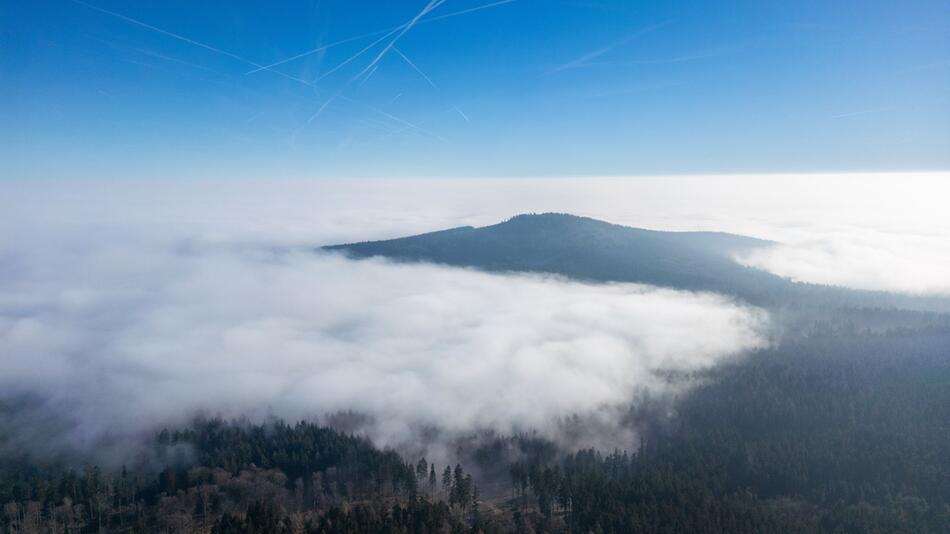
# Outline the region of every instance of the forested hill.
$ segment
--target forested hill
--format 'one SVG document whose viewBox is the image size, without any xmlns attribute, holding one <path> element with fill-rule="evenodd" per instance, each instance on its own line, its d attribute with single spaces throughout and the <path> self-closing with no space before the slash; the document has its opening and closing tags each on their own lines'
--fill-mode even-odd
<svg viewBox="0 0 950 534">
<path fill-rule="evenodd" d="M 950 313 L 950 299 L 868 291 L 794 282 L 765 271 L 741 265 L 733 259 L 737 254 L 760 247 L 773 246 L 775 242 L 744 236 L 718 232 L 670 232 L 632 228 L 568 214 L 547 213 L 516 216 L 502 223 L 478 228 L 467 226 L 395 239 L 326 246 L 321 249 L 342 252 L 354 258 L 385 257 L 396 261 L 427 262 L 474 268 L 494 272 L 532 272 L 557 274 L 584 281 L 642 283 L 677 289 L 711 291 L 736 297 L 759 306 L 788 309 L 811 320 L 813 314 L 841 308 L 885 308 Z"/>
<path fill-rule="evenodd" d="M 692 290 L 706 290 L 735 295 L 757 303 L 767 295 L 788 291 L 791 283 L 773 274 L 741 265 L 732 259 L 732 255 L 745 250 L 772 244 L 768 241 L 737 235 L 713 232 L 664 232 L 627 227 L 573 215 L 548 213 L 536 215 L 519 215 L 499 224 L 479 228 L 462 227 L 397 239 L 330 246 L 323 249 L 343 251 L 354 257 L 381 256 L 404 261 L 424 261 L 496 271 L 522 271 L 560 274 L 581 280 L 634 282 Z"/>
</svg>

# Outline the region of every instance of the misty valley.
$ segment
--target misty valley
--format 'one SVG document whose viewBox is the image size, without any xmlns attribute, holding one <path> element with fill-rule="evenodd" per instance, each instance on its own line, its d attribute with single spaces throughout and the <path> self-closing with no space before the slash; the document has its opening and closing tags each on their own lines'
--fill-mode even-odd
<svg viewBox="0 0 950 534">
<path fill-rule="evenodd" d="M 950 2 L 943 0 L 860 1 L 432 0 L 0 0 L 0 534 L 950 534 Z"/>
<path fill-rule="evenodd" d="M 0 526 L 7 532 L 209 532 L 213 533 L 500 532 L 908 532 L 946 532 L 950 521 L 950 298 L 798 282 L 750 265 L 744 258 L 777 243 L 735 234 L 644 230 L 566 214 L 522 214 L 487 227 L 466 226 L 408 237 L 317 247 L 220 250 L 185 244 L 152 266 L 102 269 L 101 257 L 71 256 L 63 287 L 108 287 L 108 294 L 64 293 L 33 278 L 39 263 L 6 267 L 7 284 L 25 291 L 0 303 L 5 351 L 20 355 L 9 364 L 0 401 Z"/>
</svg>

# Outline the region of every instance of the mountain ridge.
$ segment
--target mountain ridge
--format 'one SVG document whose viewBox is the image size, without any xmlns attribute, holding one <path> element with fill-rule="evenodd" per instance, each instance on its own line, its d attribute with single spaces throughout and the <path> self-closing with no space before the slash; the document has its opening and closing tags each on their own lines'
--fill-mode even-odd
<svg viewBox="0 0 950 534">
<path fill-rule="evenodd" d="M 741 251 L 775 244 L 771 241 L 723 232 L 669 232 L 623 226 L 592 218 L 560 213 L 519 214 L 497 224 L 480 227 L 462 226 L 400 238 L 325 246 L 322 250 L 339 251 L 356 258 L 380 256 L 399 261 L 419 261 L 478 268 L 484 270 L 552 273 L 589 281 L 635 282 L 694 290 L 709 290 L 738 295 L 751 300 L 764 289 L 774 291 L 791 282 L 772 274 L 739 264 L 731 256 Z"/>
<path fill-rule="evenodd" d="M 814 314 L 819 309 L 825 312 L 842 307 L 873 309 L 898 309 L 950 313 L 950 299 L 854 289 L 799 282 L 737 262 L 734 255 L 748 250 L 776 245 L 774 241 L 717 231 L 664 231 L 630 227 L 581 216 L 551 212 L 538 214 L 519 214 L 496 224 L 479 227 L 462 226 L 399 238 L 324 246 L 320 250 L 338 252 L 353 258 L 383 257 L 397 262 L 424 262 L 477 269 L 489 272 L 528 272 L 554 274 L 586 282 L 617 282 L 640 283 L 691 291 L 709 291 L 734 297 L 749 303 L 775 309 L 809 307 Z"/>
</svg>

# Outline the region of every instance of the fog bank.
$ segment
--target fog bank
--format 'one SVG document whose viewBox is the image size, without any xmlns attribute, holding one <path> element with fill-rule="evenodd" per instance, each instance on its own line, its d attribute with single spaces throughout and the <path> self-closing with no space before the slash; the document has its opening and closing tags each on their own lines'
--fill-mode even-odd
<svg viewBox="0 0 950 534">
<path fill-rule="evenodd" d="M 310 418 L 348 409 L 368 414 L 377 422 L 367 430 L 379 444 L 395 444 L 430 426 L 455 435 L 482 429 L 504 432 L 533 429 L 554 434 L 558 419 L 577 414 L 608 423 L 634 395 L 667 396 L 671 386 L 658 377 L 665 371 L 699 370 L 768 342 L 764 312 L 715 295 L 686 293 L 633 285 L 589 285 L 542 276 L 489 274 L 427 265 L 397 265 L 375 260 L 358 262 L 312 251 L 316 245 L 399 236 L 465 224 L 491 224 L 520 212 L 564 211 L 649 228 L 723 230 L 783 241 L 781 245 L 741 259 L 746 263 L 800 280 L 919 293 L 943 293 L 950 289 L 950 225 L 943 209 L 944 174 L 895 176 L 675 177 L 600 179 L 309 182 L 303 181 L 217 182 L 0 183 L 0 358 L 0 389 L 5 399 L 27 393 L 45 402 L 44 411 L 28 417 L 39 425 L 46 413 L 73 420 L 65 439 L 70 445 L 91 448 L 105 436 L 121 440 L 166 424 L 179 423 L 198 412 L 227 416 Z M 33 446 L 58 443 L 24 430 L 16 436 Z"/>
<path fill-rule="evenodd" d="M 557 420 L 571 415 L 592 416 L 622 407 L 636 395 L 661 395 L 670 388 L 658 373 L 701 369 L 765 342 L 765 314 L 714 295 L 685 293 L 633 285 L 589 285 L 538 276 L 498 275 L 426 265 L 395 265 L 380 260 L 352 261 L 331 253 L 274 252 L 267 249 L 125 239 L 98 233 L 19 252 L 5 264 L 0 294 L 0 351 L 4 356 L 0 387 L 6 397 L 28 394 L 43 401 L 47 412 L 76 424 L 64 437 L 69 445 L 93 449 L 104 436 L 122 439 L 151 431 L 158 425 L 182 423 L 196 413 L 258 419 L 272 415 L 294 420 L 350 410 L 370 415 L 376 422 L 366 430 L 381 445 L 409 442 L 418 430 L 432 426 L 452 435 L 487 429 L 503 433 L 527 430 L 555 433 Z"/>
<path fill-rule="evenodd" d="M 65 225 L 91 233 L 130 226 L 138 231 L 219 242 L 252 242 L 265 245 L 310 245 L 395 237 L 461 225 L 490 225 L 518 213 L 557 211 L 589 216 L 620 224 L 665 230 L 710 230 L 732 232 L 779 241 L 781 245 L 741 259 L 747 263 L 796 280 L 874 290 L 950 295 L 950 271 L 941 267 L 950 263 L 950 214 L 944 205 L 950 194 L 950 172 L 910 173 L 880 173 L 623 177 L 613 178 L 398 180 L 288 180 L 230 181 L 170 179 L 164 182 L 0 182 L 0 230 L 9 235 L 39 235 L 45 230 Z"/>
</svg>

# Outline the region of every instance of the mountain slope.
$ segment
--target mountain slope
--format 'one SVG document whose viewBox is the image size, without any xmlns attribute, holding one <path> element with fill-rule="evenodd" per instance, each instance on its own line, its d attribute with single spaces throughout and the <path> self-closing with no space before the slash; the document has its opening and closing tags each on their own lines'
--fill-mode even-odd
<svg viewBox="0 0 950 534">
<path fill-rule="evenodd" d="M 793 282 L 765 271 L 744 266 L 733 260 L 735 255 L 749 249 L 770 246 L 773 242 L 739 235 L 717 232 L 670 232 L 639 229 L 566 214 L 547 213 L 516 216 L 502 223 L 479 228 L 461 227 L 396 239 L 327 246 L 323 250 L 338 251 L 355 258 L 384 257 L 397 261 L 429 262 L 499 272 L 533 272 L 557 274 L 584 281 L 642 283 L 679 289 L 711 291 L 734 296 L 756 305 L 789 309 L 804 319 L 816 314 L 840 315 L 841 307 L 871 309 L 898 309 L 950 313 L 950 298 L 906 295 Z"/>
<path fill-rule="evenodd" d="M 738 235 L 712 232 L 664 232 L 620 226 L 584 217 L 551 213 L 536 215 L 520 215 L 499 224 L 479 228 L 462 227 L 397 239 L 330 246 L 324 249 L 342 251 L 353 257 L 381 256 L 402 261 L 424 261 L 496 271 L 522 271 L 560 274 L 580 280 L 634 282 L 684 289 L 717 291 L 757 301 L 765 295 L 786 290 L 790 282 L 769 273 L 740 265 L 731 258 L 733 254 L 755 247 L 768 246 L 771 242 Z"/>
</svg>

